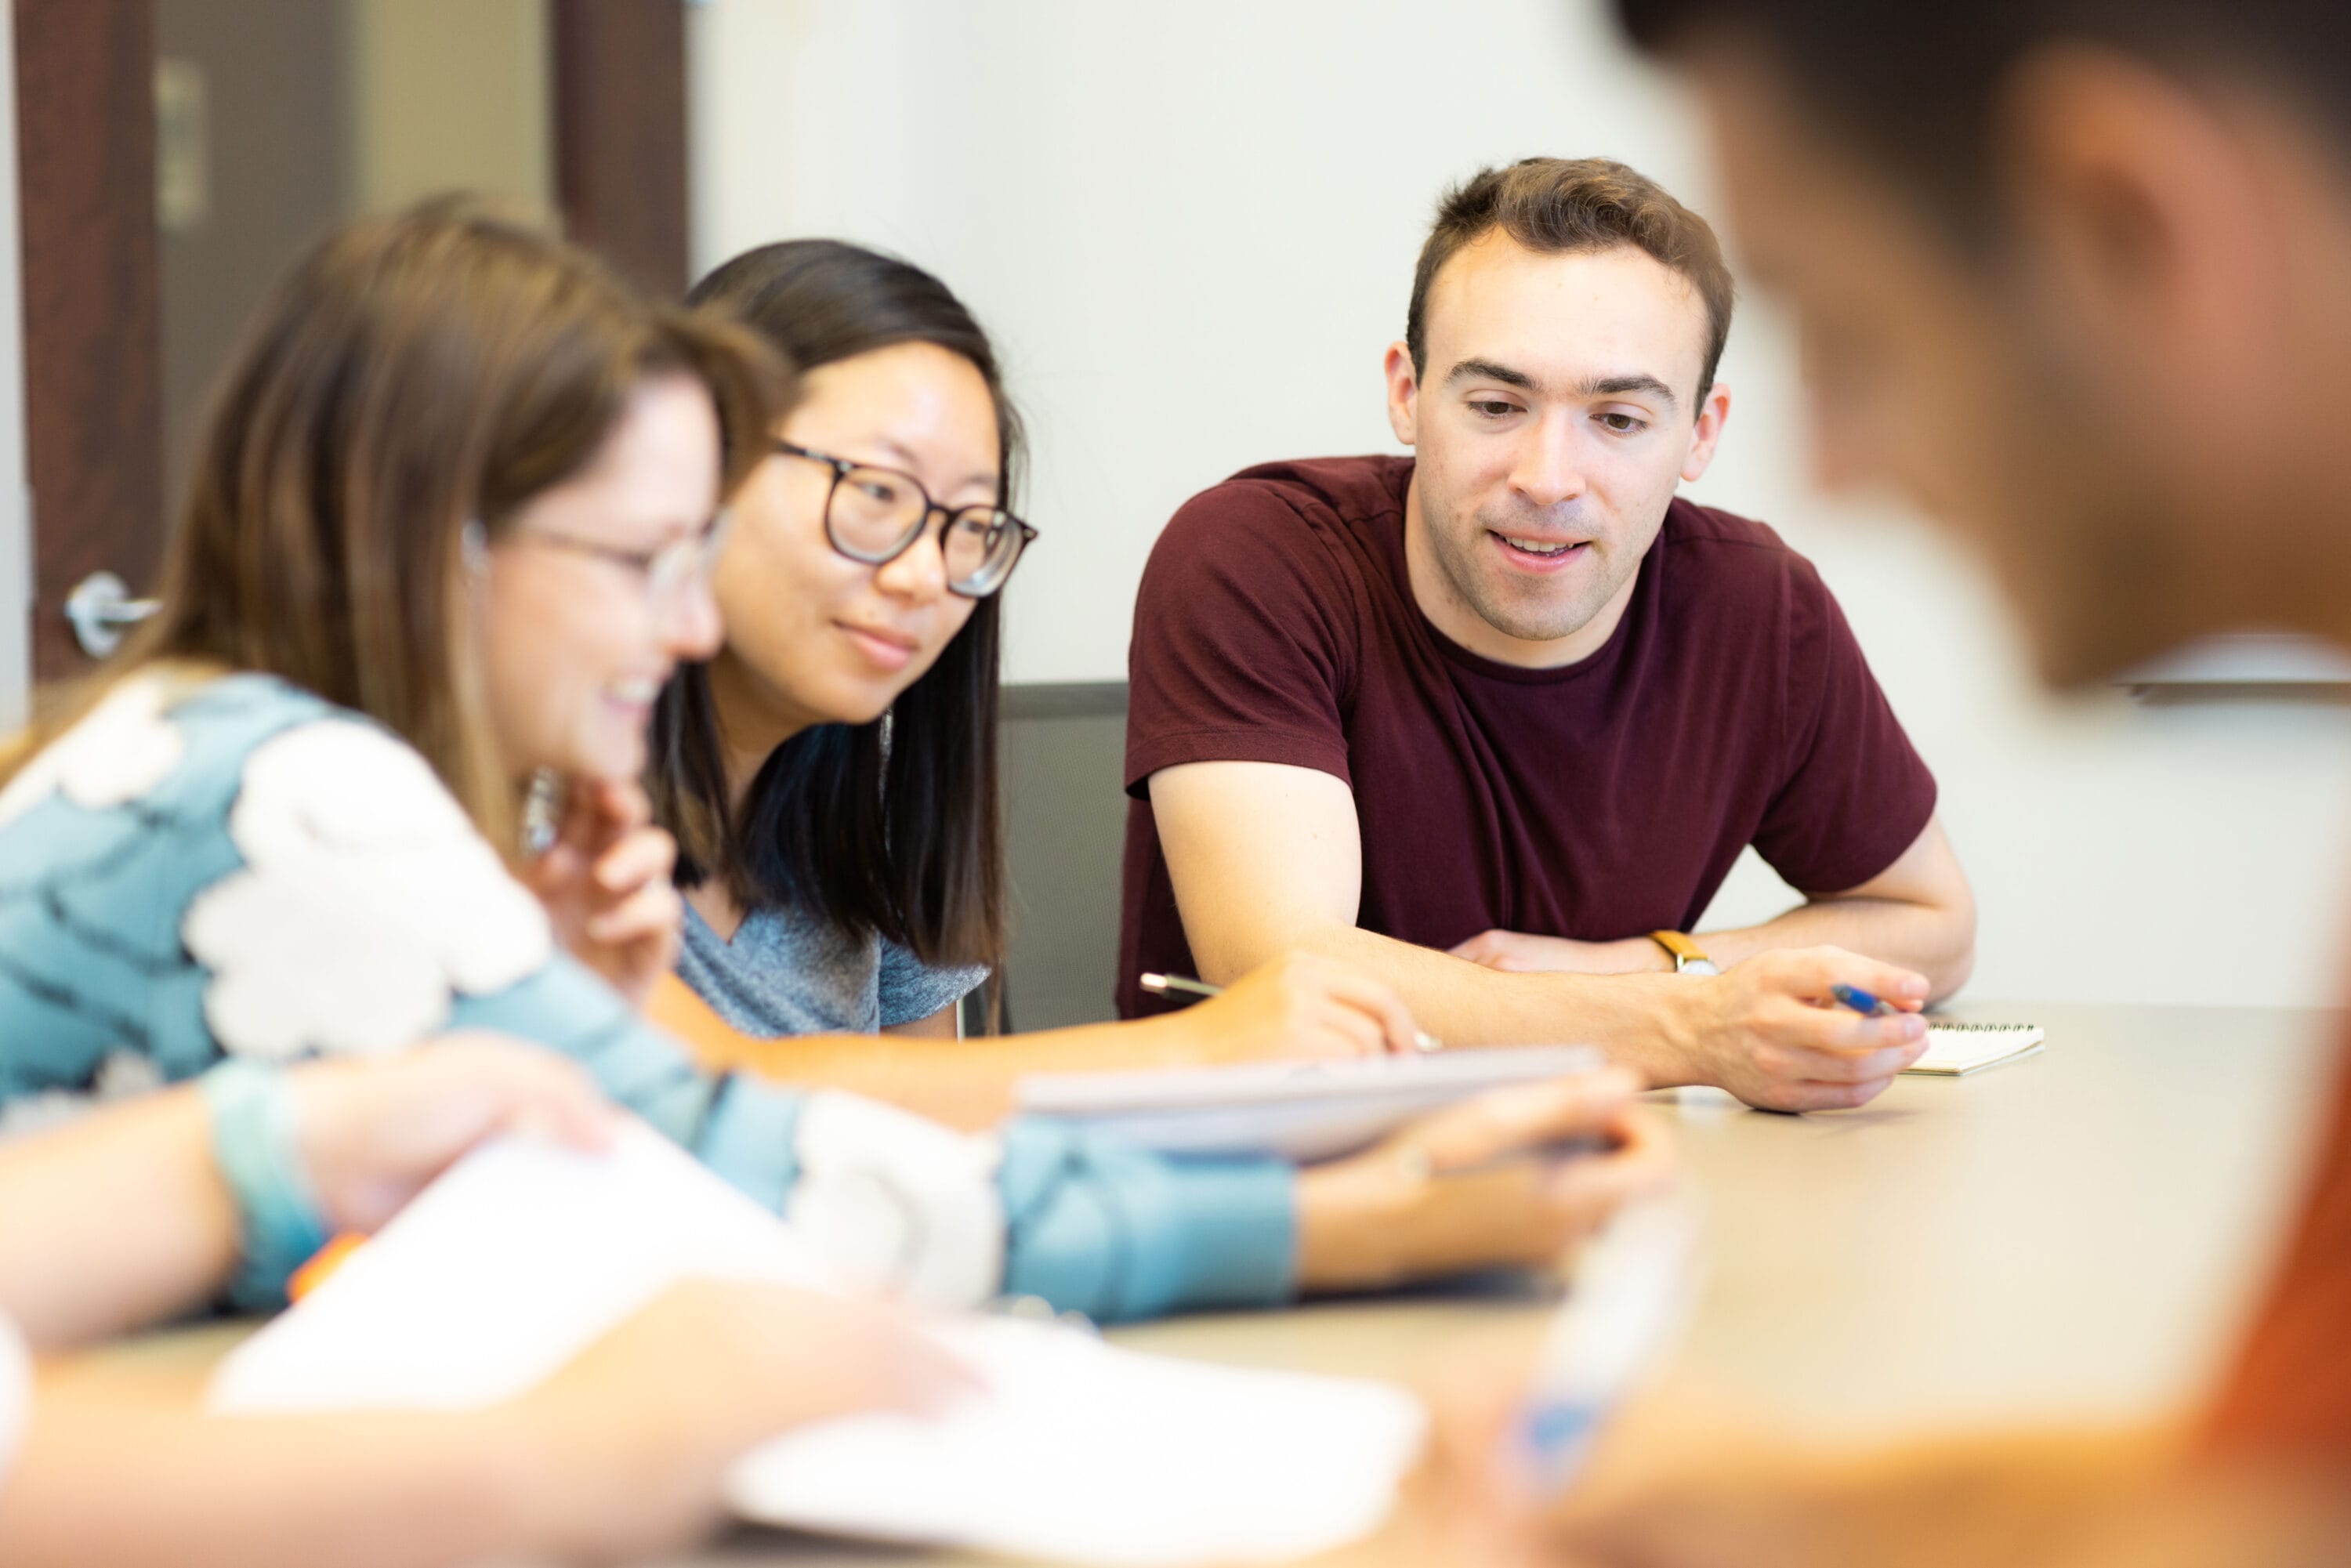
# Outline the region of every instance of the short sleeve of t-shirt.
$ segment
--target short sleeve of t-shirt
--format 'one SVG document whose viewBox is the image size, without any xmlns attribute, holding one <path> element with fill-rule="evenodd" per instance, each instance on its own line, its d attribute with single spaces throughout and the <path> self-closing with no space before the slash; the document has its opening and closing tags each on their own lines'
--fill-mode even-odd
<svg viewBox="0 0 2351 1568">
<path fill-rule="evenodd" d="M 1876 680 L 1842 610 L 1810 562 L 1790 551 L 1785 588 L 1790 597 L 1782 779 L 1752 840 L 1756 850 L 1792 888 L 1808 894 L 1839 894 L 1868 882 L 1891 866 L 1925 829 L 1936 808 L 1937 789 L 1933 777 L 1905 733 Z"/>
<path fill-rule="evenodd" d="M 956 1003 L 986 980 L 990 971 L 985 967 L 935 967 L 925 962 L 911 950 L 883 938 L 880 943 L 877 985 L 880 1022 L 884 1028 L 923 1020 Z"/>
<path fill-rule="evenodd" d="M 1351 782 L 1343 718 L 1357 591 L 1352 578 L 1328 552 L 1337 547 L 1311 528 L 1302 528 L 1290 504 L 1267 485 L 1245 480 L 1226 483 L 1192 499 L 1175 516 L 1155 547 L 1139 590 L 1131 651 L 1126 780 L 1129 793 L 1142 799 L 1145 780 L 1161 768 L 1208 760 L 1261 761 L 1315 768 Z"/>
<path fill-rule="evenodd" d="M 2343 1352 L 2346 1328 L 2351 1328 L 2351 1058 L 2338 1061 L 2338 1091 L 2314 1169 L 2314 1179 L 2274 1285 L 2256 1318 L 2252 1331 L 2207 1419 L 2203 1436 L 2208 1449 L 2232 1457 L 2261 1456 L 2351 1470 L 2351 1361 Z"/>
</svg>

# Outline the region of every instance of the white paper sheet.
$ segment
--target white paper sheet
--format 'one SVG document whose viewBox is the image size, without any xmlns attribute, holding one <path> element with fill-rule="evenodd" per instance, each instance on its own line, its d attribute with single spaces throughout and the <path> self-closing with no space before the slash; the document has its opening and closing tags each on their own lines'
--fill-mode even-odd
<svg viewBox="0 0 2351 1568">
<path fill-rule="evenodd" d="M 892 1415 L 848 1418 L 776 1440 L 738 1465 L 728 1495 L 745 1517 L 807 1529 L 978 1548 L 1000 1553 L 1135 1568 L 1281 1561 L 1332 1549 L 1378 1526 L 1424 1439 L 1426 1416 L 1416 1398 L 1386 1384 L 1219 1367 L 1118 1349 L 1060 1326 L 998 1320 L 949 1324 L 939 1337 L 981 1372 L 990 1389 L 932 1422 Z"/>
<path fill-rule="evenodd" d="M 209 1390 L 213 1406 L 225 1412 L 372 1407 L 468 1408 L 500 1403 L 539 1383 L 672 1283 L 689 1277 L 761 1279 L 822 1288 L 829 1277 L 778 1220 L 642 1124 L 628 1124 L 607 1155 L 591 1156 L 524 1139 L 496 1141 L 460 1161 L 311 1294 L 226 1356 Z"/>
<path fill-rule="evenodd" d="M 1423 1439 L 1426 1416 L 1416 1400 L 1390 1385 L 1228 1369 L 1118 1350 L 1079 1329 L 998 1319 L 945 1321 L 935 1332 L 979 1372 L 987 1390 L 932 1420 L 858 1416 L 798 1430 L 745 1457 L 729 1493 L 746 1517 L 807 1529 L 1100 1563 L 1149 1565 L 1278 1560 L 1334 1547 L 1378 1524 Z M 222 1411 L 486 1406 L 531 1387 L 675 1280 L 695 1276 L 778 1280 L 822 1287 L 827 1273 L 789 1228 L 643 1126 L 632 1125 L 608 1157 L 590 1157 L 517 1140 L 492 1145 L 462 1161 L 306 1300 L 238 1347 L 214 1376 L 211 1404 Z"/>
</svg>

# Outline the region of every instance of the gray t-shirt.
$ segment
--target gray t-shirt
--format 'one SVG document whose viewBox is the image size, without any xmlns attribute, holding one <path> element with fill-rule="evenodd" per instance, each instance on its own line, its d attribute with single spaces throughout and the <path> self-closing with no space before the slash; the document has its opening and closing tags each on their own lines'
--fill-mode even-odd
<svg viewBox="0 0 2351 1568">
<path fill-rule="evenodd" d="M 768 906 L 748 913 L 731 942 L 722 939 L 689 904 L 686 910 L 678 972 L 683 979 L 730 1025 L 746 1035 L 767 1038 L 818 1033 L 862 1033 L 922 1019 L 959 1000 L 987 978 L 987 967 L 934 967 L 909 951 L 872 933 L 856 939 L 832 925 Z"/>
</svg>

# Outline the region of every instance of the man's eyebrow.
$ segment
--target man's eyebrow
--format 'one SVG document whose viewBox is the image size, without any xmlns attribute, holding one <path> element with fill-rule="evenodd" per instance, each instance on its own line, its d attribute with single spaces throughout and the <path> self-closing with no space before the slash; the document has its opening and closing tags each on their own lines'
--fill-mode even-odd
<svg viewBox="0 0 2351 1568">
<path fill-rule="evenodd" d="M 1589 379 L 1579 386 L 1578 392 L 1588 398 L 1645 393 L 1653 396 L 1664 403 L 1668 410 L 1677 407 L 1677 400 L 1670 387 L 1656 376 L 1641 372 L 1636 372 Z"/>
<path fill-rule="evenodd" d="M 1473 358 L 1458 361 L 1448 372 L 1446 380 L 1448 385 L 1467 380 L 1488 380 L 1527 391 L 1536 391 L 1536 382 L 1532 376 L 1490 361 Z"/>
<path fill-rule="evenodd" d="M 1586 398 L 1645 394 L 1656 397 L 1669 410 L 1678 407 L 1677 399 L 1669 385 L 1656 376 L 1643 371 L 1587 378 L 1573 389 L 1576 395 Z M 1447 375 L 1447 384 L 1468 380 L 1488 380 L 1529 392 L 1541 391 L 1534 376 L 1492 361 L 1472 358 L 1458 361 Z"/>
</svg>

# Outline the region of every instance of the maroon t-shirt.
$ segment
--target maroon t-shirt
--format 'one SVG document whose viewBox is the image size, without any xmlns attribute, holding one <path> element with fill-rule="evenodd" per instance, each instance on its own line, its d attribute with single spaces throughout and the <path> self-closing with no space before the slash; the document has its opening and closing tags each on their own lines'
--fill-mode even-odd
<svg viewBox="0 0 2351 1568">
<path fill-rule="evenodd" d="M 1351 784 L 1362 828 L 1361 928 L 1443 949 L 1490 927 L 1598 941 L 1693 925 L 1750 842 L 1796 889 L 1844 893 L 1881 873 L 1914 841 L 1933 814 L 1936 787 L 1880 692 L 1841 612 L 1813 568 L 1765 526 L 1677 498 L 1645 559 L 1623 621 L 1599 652 L 1563 669 L 1527 670 L 1476 656 L 1436 630 L 1412 598 L 1402 544 L 1409 457 L 1361 457 L 1266 465 L 1247 470 L 1185 504 L 1156 543 L 1141 584 L 1132 646 L 1120 1010 L 1128 1017 L 1153 1006 L 1134 984 L 1141 971 L 1195 973 L 1154 823 L 1146 782 L 1159 768 L 1207 760 L 1249 760 L 1314 768 Z"/>
</svg>

